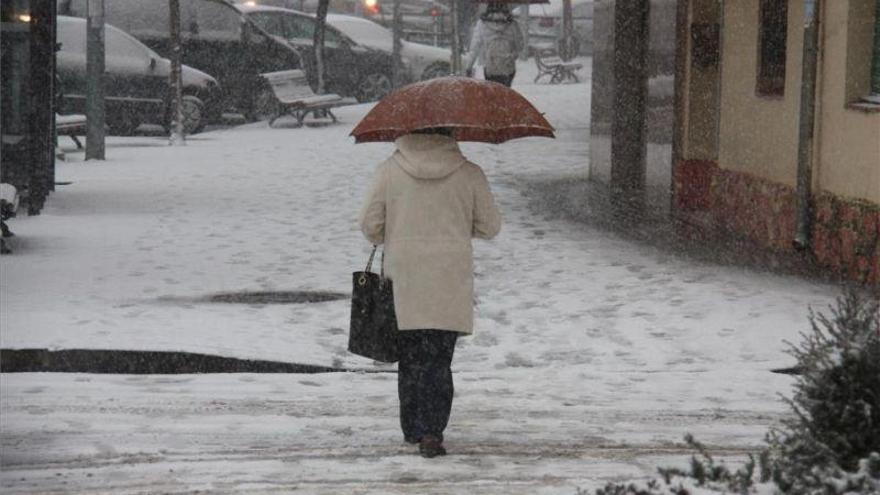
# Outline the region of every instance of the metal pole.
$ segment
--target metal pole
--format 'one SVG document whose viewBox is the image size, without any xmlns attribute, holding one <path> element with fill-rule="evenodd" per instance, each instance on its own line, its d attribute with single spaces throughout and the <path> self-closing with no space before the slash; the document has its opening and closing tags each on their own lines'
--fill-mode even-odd
<svg viewBox="0 0 880 495">
<path fill-rule="evenodd" d="M 452 28 L 451 53 L 452 51 L 451 69 L 453 75 L 462 75 L 461 45 L 460 47 L 459 26 L 458 0 L 452 0 L 451 4 Z"/>
<path fill-rule="evenodd" d="M 524 3 L 521 9 L 523 27 L 522 28 L 524 46 L 519 59 L 524 60 L 528 59 L 529 53 L 529 43 L 530 21 L 530 3 Z"/>
<path fill-rule="evenodd" d="M 802 61 L 802 79 L 800 101 L 797 177 L 796 187 L 797 203 L 796 230 L 794 240 L 794 246 L 798 249 L 806 249 L 810 243 L 810 232 L 812 220 L 812 214 L 810 202 L 811 198 L 812 172 L 812 155 L 815 115 L 815 92 L 818 52 L 818 0 L 805 0 L 804 39 Z"/>
<path fill-rule="evenodd" d="M 172 118 L 169 145 L 185 145 L 185 138 L 183 126 L 182 103 L 181 62 L 180 19 L 180 7 L 179 0 L 169 0 L 170 20 L 171 58 L 170 88 L 172 93 L 171 104 L 171 116 Z"/>
<path fill-rule="evenodd" d="M 86 160 L 92 159 L 105 160 L 105 129 L 104 75 L 105 68 L 104 57 L 104 5 L 103 0 L 89 0 L 87 4 L 87 84 L 86 107 L 87 127 L 86 136 L 87 140 L 85 155 Z"/>
<path fill-rule="evenodd" d="M 401 0 L 394 0 L 393 4 L 392 23 L 393 42 L 392 51 L 392 59 L 393 63 L 392 74 L 392 84 L 395 88 L 402 85 L 402 81 L 401 66 L 402 68 L 401 51 L 402 46 L 401 39 L 402 22 L 400 11 L 400 6 Z"/>
</svg>

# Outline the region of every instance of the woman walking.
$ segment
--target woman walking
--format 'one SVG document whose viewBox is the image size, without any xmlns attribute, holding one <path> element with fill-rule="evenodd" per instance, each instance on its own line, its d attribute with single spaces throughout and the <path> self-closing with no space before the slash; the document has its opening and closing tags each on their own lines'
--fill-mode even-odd
<svg viewBox="0 0 880 495">
<path fill-rule="evenodd" d="M 360 214 L 360 226 L 367 239 L 374 244 L 384 244 L 386 275 L 393 281 L 395 309 L 400 333 L 400 359 L 398 365 L 398 386 L 401 426 L 405 441 L 418 444 L 421 455 L 428 458 L 447 454 L 443 445 L 443 433 L 449 420 L 453 394 L 451 363 L 457 336 L 471 334 L 473 327 L 473 279 L 472 238 L 492 239 L 501 228 L 501 217 L 482 169 L 464 157 L 448 128 L 432 128 L 401 136 L 395 140 L 397 151 L 379 167 Z"/>
<path fill-rule="evenodd" d="M 475 62 L 479 59 L 484 68 L 484 76 L 486 80 L 497 82 L 506 86 L 510 87 L 514 78 L 516 69 L 516 60 L 523 48 L 524 43 L 523 36 L 518 24 L 505 3 L 489 3 L 486 11 L 477 22 L 473 31 L 468 54 L 467 71 L 470 75 Z"/>
</svg>

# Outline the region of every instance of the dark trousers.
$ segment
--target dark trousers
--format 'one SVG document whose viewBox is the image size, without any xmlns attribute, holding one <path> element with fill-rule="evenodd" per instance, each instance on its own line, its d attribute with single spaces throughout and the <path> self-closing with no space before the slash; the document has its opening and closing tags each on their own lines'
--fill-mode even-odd
<svg viewBox="0 0 880 495">
<path fill-rule="evenodd" d="M 515 73 L 512 73 L 508 75 L 489 75 L 484 72 L 484 77 L 486 80 L 496 82 L 504 85 L 508 87 L 511 87 L 513 79 L 514 79 Z"/>
<path fill-rule="evenodd" d="M 399 346 L 400 356 L 398 364 L 398 385 L 401 427 L 406 440 L 414 442 L 426 435 L 434 435 L 442 439 L 443 432 L 448 424 L 454 391 L 451 368 L 450 368 L 458 332 L 437 330 L 406 330 L 400 332 Z"/>
</svg>

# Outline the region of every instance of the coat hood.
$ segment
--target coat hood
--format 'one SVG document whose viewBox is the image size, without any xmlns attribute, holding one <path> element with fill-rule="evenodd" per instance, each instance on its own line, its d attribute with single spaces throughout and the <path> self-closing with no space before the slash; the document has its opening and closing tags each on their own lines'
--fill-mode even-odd
<svg viewBox="0 0 880 495">
<path fill-rule="evenodd" d="M 487 30 L 493 31 L 497 33 L 502 33 L 509 28 L 509 26 L 515 21 L 506 22 L 508 21 L 498 21 L 490 20 L 488 21 L 484 21 L 483 24 Z"/>
<path fill-rule="evenodd" d="M 461 167 L 467 160 L 462 154 L 457 143 L 453 138 L 436 134 L 410 134 L 399 137 L 395 142 L 397 150 L 393 157 L 399 166 L 411 176 L 421 179 L 437 179 L 445 177 L 451 174 Z"/>
</svg>

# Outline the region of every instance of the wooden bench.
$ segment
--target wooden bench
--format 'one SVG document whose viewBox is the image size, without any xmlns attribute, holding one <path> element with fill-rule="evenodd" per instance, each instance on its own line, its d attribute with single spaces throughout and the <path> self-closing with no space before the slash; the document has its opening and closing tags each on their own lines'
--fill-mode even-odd
<svg viewBox="0 0 880 495">
<path fill-rule="evenodd" d="M 580 63 L 574 62 L 566 62 L 559 58 L 552 49 L 545 49 L 541 50 L 537 50 L 534 57 L 539 72 L 533 81 L 537 83 L 540 78 L 546 75 L 550 75 L 550 83 L 555 84 L 560 83 L 566 80 L 571 80 L 575 82 L 579 82 L 576 72 L 584 66 Z"/>
<path fill-rule="evenodd" d="M 278 117 L 288 113 L 295 117 L 299 125 L 302 125 L 305 118 L 309 113 L 316 117 L 330 117 L 334 123 L 339 121 L 330 109 L 342 106 L 356 104 L 357 100 L 353 98 L 345 98 L 336 94 L 315 94 L 309 84 L 305 73 L 301 70 L 288 70 L 261 74 L 271 88 L 275 101 L 265 101 L 259 102 L 270 117 L 269 123 L 270 127 Z"/>
<path fill-rule="evenodd" d="M 56 134 L 60 136 L 63 135 L 69 136 L 80 150 L 84 148 L 82 143 L 77 136 L 86 134 L 86 116 L 81 114 L 75 114 L 63 115 L 55 114 L 56 125 Z"/>
</svg>

